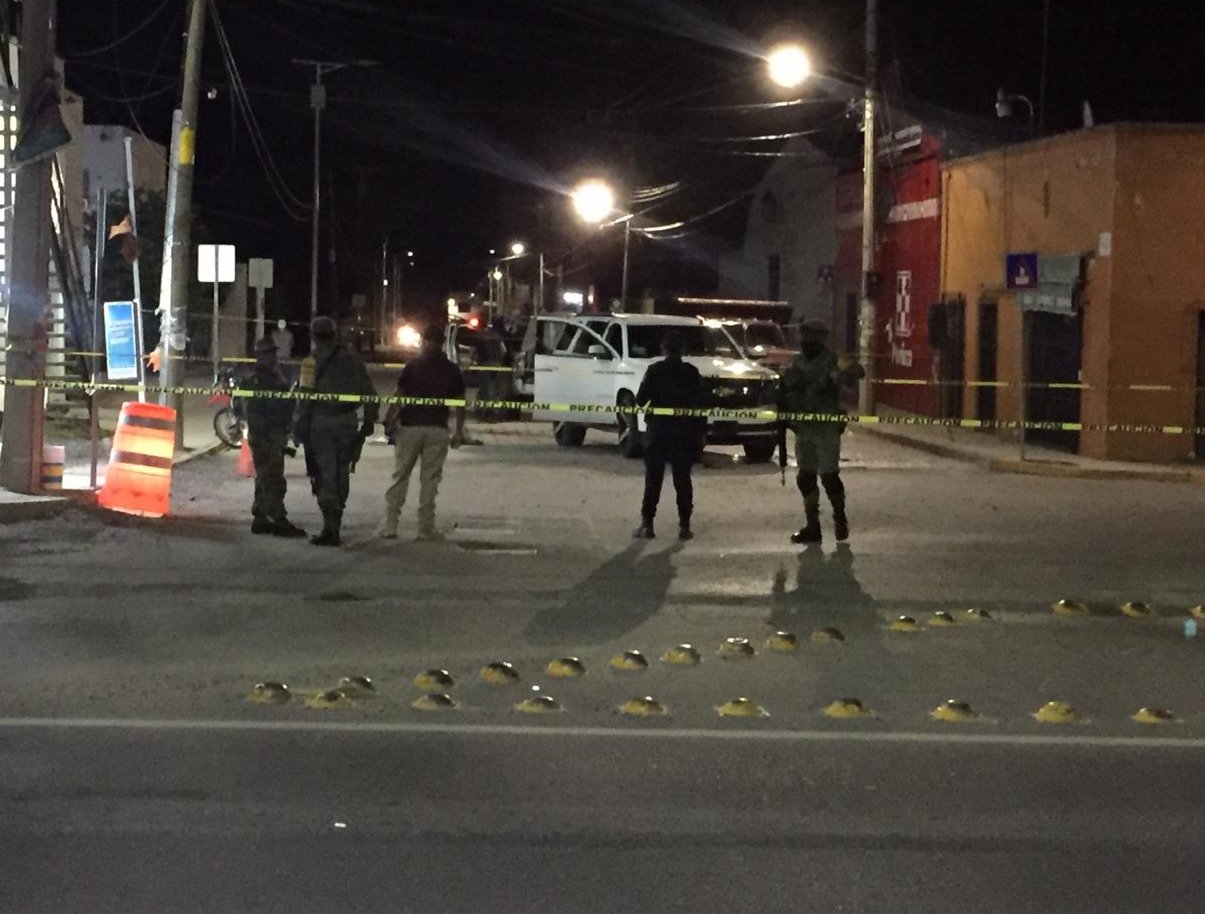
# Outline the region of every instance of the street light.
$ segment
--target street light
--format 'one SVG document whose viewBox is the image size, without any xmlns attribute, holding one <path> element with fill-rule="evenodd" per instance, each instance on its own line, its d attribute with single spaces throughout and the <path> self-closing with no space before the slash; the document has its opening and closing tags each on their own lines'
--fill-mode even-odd
<svg viewBox="0 0 1205 914">
<path fill-rule="evenodd" d="M 615 213 L 616 207 L 615 193 L 607 182 L 597 179 L 588 179 L 578 184 L 571 193 L 571 200 L 576 213 L 586 223 L 598 225 Z M 620 306 L 621 310 L 626 307 L 629 271 L 631 222 L 634 214 L 627 213 L 615 220 L 624 222 L 624 246 L 621 287 Z"/>
<path fill-rule="evenodd" d="M 775 46 L 765 58 L 770 79 L 776 84 L 784 88 L 796 88 L 806 80 L 811 72 L 810 60 L 802 47 L 798 44 L 790 43 Z"/>
<path fill-rule="evenodd" d="M 313 66 L 315 80 L 311 87 L 311 106 L 314 112 L 314 161 L 313 176 L 311 278 L 311 321 L 318 316 L 318 280 L 320 205 L 320 159 L 321 111 L 325 108 L 326 94 L 322 78 L 325 74 L 349 67 L 372 67 L 377 65 L 377 61 L 367 60 L 337 62 L 302 59 L 293 59 L 293 63 L 305 66 Z"/>
<path fill-rule="evenodd" d="M 874 332 L 876 323 L 875 304 L 871 297 L 871 279 L 874 269 L 875 122 L 877 70 L 877 0 L 866 0 L 865 27 L 865 64 L 866 70 L 863 107 L 863 176 L 861 300 L 859 322 L 859 360 L 866 371 L 859 387 L 859 412 L 866 416 L 874 414 Z M 807 78 L 812 70 L 806 54 L 798 44 L 784 44 L 772 49 L 765 57 L 769 78 L 778 85 L 787 88 L 795 88 Z"/>
<path fill-rule="evenodd" d="M 1031 137 L 1034 133 L 1034 125 L 1035 111 L 1034 106 L 1029 98 L 1022 94 L 1007 94 L 1003 88 L 998 88 L 995 107 L 998 118 L 1007 119 L 1013 115 L 1013 102 L 1021 102 L 1027 105 L 1029 129 Z"/>
<path fill-rule="evenodd" d="M 511 256 L 520 257 L 527 251 L 525 245 L 521 242 L 516 241 L 510 245 Z"/>
</svg>

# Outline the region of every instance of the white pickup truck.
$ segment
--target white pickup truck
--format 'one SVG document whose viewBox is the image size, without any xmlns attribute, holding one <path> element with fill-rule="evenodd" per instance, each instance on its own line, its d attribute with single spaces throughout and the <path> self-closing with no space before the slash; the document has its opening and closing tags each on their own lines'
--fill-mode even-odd
<svg viewBox="0 0 1205 914">
<path fill-rule="evenodd" d="M 616 433 L 623 455 L 637 458 L 643 451 L 644 416 L 618 412 L 615 408 L 636 406 L 635 396 L 648 366 L 661 357 L 661 339 L 672 328 L 684 336 L 684 359 L 697 367 L 703 377 L 709 407 L 753 412 L 774 407 L 778 374 L 744 358 L 724 328 L 695 318 L 644 314 L 569 316 L 540 315 L 529 330 L 525 348 L 529 344 L 535 357 L 526 361 L 531 370 L 526 378 L 517 378 L 517 387 L 530 391 L 535 402 L 534 418 L 552 421 L 556 441 L 563 446 L 581 446 L 590 427 Z M 747 459 L 755 463 L 770 460 L 777 440 L 773 421 L 749 416 L 708 420 L 708 443 L 742 445 Z M 540 406 L 570 406 L 570 410 L 544 409 Z"/>
</svg>

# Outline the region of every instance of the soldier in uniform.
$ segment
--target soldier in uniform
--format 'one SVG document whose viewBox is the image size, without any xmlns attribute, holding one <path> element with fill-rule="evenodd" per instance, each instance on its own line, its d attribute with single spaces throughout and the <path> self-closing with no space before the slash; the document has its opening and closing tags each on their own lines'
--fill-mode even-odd
<svg viewBox="0 0 1205 914">
<path fill-rule="evenodd" d="M 791 535 L 792 543 L 821 543 L 822 535 L 819 519 L 819 484 L 823 486 L 833 509 L 834 533 L 838 541 L 845 541 L 850 534 L 845 508 L 845 493 L 839 470 L 841 436 L 845 428 L 845 421 L 787 420 L 794 434 L 798 470 L 797 484 L 804 500 L 805 526 Z M 839 401 L 840 389 L 856 384 L 865 374 L 863 367 L 855 362 L 844 368 L 839 367 L 837 356 L 827 345 L 829 328 L 822 320 L 808 319 L 801 325 L 801 349 L 781 375 L 778 402 L 778 410 L 789 413 L 843 414 Z"/>
<path fill-rule="evenodd" d="M 307 448 L 307 460 L 313 453 L 314 486 L 318 504 L 323 516 L 323 530 L 309 540 L 312 544 L 322 546 L 340 546 L 341 521 L 349 492 L 351 466 L 364 440 L 372 435 L 380 407 L 374 399 L 365 402 L 313 399 L 300 399 L 295 418 L 295 437 Z M 376 397 L 376 391 L 363 362 L 355 352 L 337 339 L 337 327 L 333 319 L 321 315 L 312 322 L 311 335 L 314 363 L 314 372 L 311 391 L 318 394 Z"/>
<path fill-rule="evenodd" d="M 287 486 L 284 471 L 285 450 L 293 425 L 294 404 L 291 398 L 276 395 L 290 391 L 290 384 L 277 368 L 277 347 L 271 337 L 262 337 L 255 344 L 256 363 L 253 373 L 240 384 L 243 388 L 264 394 L 250 397 L 245 406 L 250 448 L 255 468 L 252 533 L 292 537 L 305 536 L 305 531 L 288 521 L 284 502 Z"/>
</svg>

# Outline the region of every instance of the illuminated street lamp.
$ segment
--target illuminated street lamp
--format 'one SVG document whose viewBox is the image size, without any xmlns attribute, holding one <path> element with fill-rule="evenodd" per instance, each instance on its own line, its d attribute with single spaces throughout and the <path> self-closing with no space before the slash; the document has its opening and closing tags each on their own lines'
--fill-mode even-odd
<svg viewBox="0 0 1205 914">
<path fill-rule="evenodd" d="M 589 179 L 578 184 L 570 195 L 574 209 L 579 218 L 588 224 L 599 225 L 614 214 L 616 209 L 615 193 L 608 183 L 598 179 Z M 624 224 L 624 247 L 620 303 L 621 310 L 626 307 L 629 270 L 630 235 L 632 214 L 627 214 L 620 217 Z"/>
<path fill-rule="evenodd" d="M 512 256 L 519 257 L 523 255 L 526 251 L 525 245 L 521 242 L 516 241 L 510 245 L 510 251 Z"/>
<path fill-rule="evenodd" d="M 605 220 L 615 209 L 615 193 L 606 182 L 596 179 L 590 179 L 580 183 L 571 193 L 572 204 L 577 215 L 585 222 L 592 224 L 598 224 Z"/>
<path fill-rule="evenodd" d="M 796 88 L 806 80 L 811 72 L 811 63 L 804 49 L 798 44 L 791 43 L 778 45 L 770 51 L 766 58 L 769 78 L 776 84 L 784 88 Z"/>
</svg>

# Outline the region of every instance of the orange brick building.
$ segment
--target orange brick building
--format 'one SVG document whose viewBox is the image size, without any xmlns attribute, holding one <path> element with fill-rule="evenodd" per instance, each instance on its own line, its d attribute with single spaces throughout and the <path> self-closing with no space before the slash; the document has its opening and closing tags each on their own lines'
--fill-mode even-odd
<svg viewBox="0 0 1205 914">
<path fill-rule="evenodd" d="M 1026 421 L 1083 422 L 1083 431 L 1031 430 L 1026 438 L 1099 458 L 1150 461 L 1205 459 L 1205 436 L 1191 432 L 1205 421 L 1205 261 L 1205 126 L 1118 124 L 1087 129 L 950 161 L 942 166 L 942 295 L 960 332 L 964 378 L 970 381 L 1002 381 L 1008 387 L 966 387 L 960 409 L 967 418 L 1016 420 L 1023 410 Z M 1115 425 L 1183 426 L 1187 434 L 1109 429 Z M 1023 376 L 1032 385 L 1022 405 L 1016 383 Z M 1005 263 L 1014 254 L 1011 281 Z"/>
</svg>

